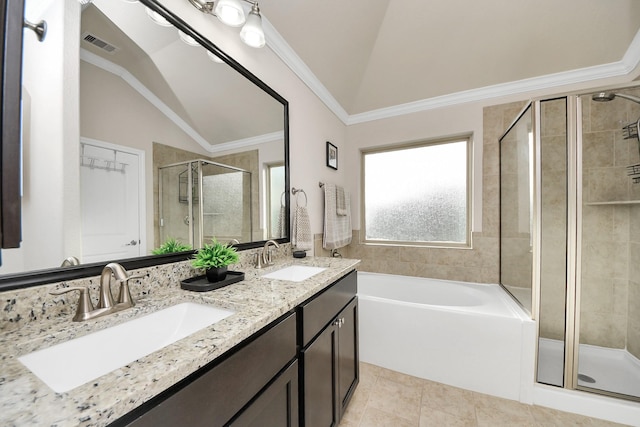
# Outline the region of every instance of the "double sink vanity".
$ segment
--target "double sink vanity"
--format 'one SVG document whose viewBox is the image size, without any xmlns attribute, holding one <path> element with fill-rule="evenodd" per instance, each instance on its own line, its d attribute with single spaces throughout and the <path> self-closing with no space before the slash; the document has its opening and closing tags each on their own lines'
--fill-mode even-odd
<svg viewBox="0 0 640 427">
<path fill-rule="evenodd" d="M 2 301 L 5 317 L 10 313 L 9 325 L 22 322 L 21 327 L 6 328 L 1 333 L 0 424 L 10 426 L 38 425 L 75 426 L 131 425 L 136 426 L 188 425 L 325 426 L 337 424 L 358 382 L 356 260 L 332 258 L 308 258 L 301 260 L 288 260 L 267 269 L 244 268 L 246 280 L 211 292 L 193 292 L 180 289 L 179 278 L 189 271 L 187 264 L 155 267 L 130 285 L 136 304 L 132 308 L 85 322 L 71 322 L 77 302 L 70 296 L 53 296 L 48 294 L 65 288 L 60 284 L 43 286 L 40 296 L 31 296 L 34 307 L 28 314 L 15 314 L 22 308 L 15 300 L 29 290 L 5 292 Z M 56 299 L 55 305 L 65 307 L 58 316 L 53 310 L 38 306 L 45 298 Z M 154 285 L 154 278 L 162 275 L 170 277 L 166 284 Z"/>
</svg>

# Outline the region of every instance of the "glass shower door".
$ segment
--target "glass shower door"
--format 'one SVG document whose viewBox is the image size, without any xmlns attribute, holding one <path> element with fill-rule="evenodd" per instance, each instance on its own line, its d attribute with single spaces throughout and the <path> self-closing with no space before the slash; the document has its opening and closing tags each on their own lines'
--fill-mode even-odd
<svg viewBox="0 0 640 427">
<path fill-rule="evenodd" d="M 182 243 L 193 245 L 193 241 L 192 214 L 190 214 L 190 200 L 194 195 L 192 191 L 192 174 L 190 170 L 190 163 L 181 163 L 183 164 L 171 165 L 159 168 L 159 216 L 157 219 L 159 226 L 155 229 L 159 231 L 159 235 L 155 236 L 156 246 L 158 246 L 171 238 L 175 239 Z"/>
<path fill-rule="evenodd" d="M 533 165 L 532 106 L 530 105 L 504 135 L 500 140 L 500 283 L 530 314 L 532 305 L 533 237 Z"/>
<path fill-rule="evenodd" d="M 579 201 L 581 210 L 581 240 L 579 244 L 579 307 L 578 388 L 623 395 L 640 401 L 640 183 L 635 183 L 632 167 L 640 165 L 638 130 L 637 122 L 640 117 L 640 90 L 618 90 L 611 96 L 588 95 L 581 97 L 582 113 L 582 145 L 581 149 L 582 195 Z M 625 99 L 624 95 L 631 95 L 631 99 Z"/>
<path fill-rule="evenodd" d="M 538 320 L 539 326 L 537 382 L 562 387 L 564 386 L 566 337 L 566 313 L 565 309 L 567 294 L 568 188 L 567 98 L 540 101 L 540 274 L 539 307 Z"/>
<path fill-rule="evenodd" d="M 202 173 L 202 238 L 204 243 L 210 243 L 213 237 L 222 242 L 228 242 L 234 240 L 241 242 L 251 241 L 252 237 L 251 211 L 252 207 L 251 182 L 251 174 L 245 171 L 219 164 L 201 161 Z"/>
</svg>

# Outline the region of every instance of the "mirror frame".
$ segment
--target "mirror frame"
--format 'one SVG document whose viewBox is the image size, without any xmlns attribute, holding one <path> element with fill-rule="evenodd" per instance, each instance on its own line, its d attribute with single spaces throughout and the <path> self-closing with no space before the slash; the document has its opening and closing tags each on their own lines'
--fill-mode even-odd
<svg viewBox="0 0 640 427">
<path fill-rule="evenodd" d="M 0 55 L 2 59 L 1 79 L 2 89 L 2 153 L 7 149 L 20 153 L 20 137 L 21 131 L 20 102 L 6 98 L 5 93 L 18 93 L 18 101 L 21 97 L 21 75 L 24 5 L 25 0 L 6 0 L 4 11 L 0 5 L 0 11 L 3 15 Z M 283 105 L 284 121 L 283 125 L 284 142 L 286 224 L 290 224 L 290 181 L 289 138 L 289 106 L 288 101 L 244 67 L 210 41 L 198 33 L 172 12 L 156 0 L 138 0 L 144 5 L 161 14 L 178 29 L 193 37 L 206 49 L 218 56 L 228 65 Z M 10 290 L 100 275 L 106 261 L 69 267 L 35 270 L 23 273 L 0 275 L 0 292 Z M 174 254 L 155 255 L 116 260 L 125 268 L 130 270 L 189 260 L 196 251 L 187 251 Z M 266 241 L 265 240 L 234 245 L 239 251 L 261 247 Z M 275 239 L 278 243 L 289 243 L 291 230 L 286 237 Z M 6 170 L 2 164 L 2 185 L 5 185 L 4 175 Z M 19 192 L 19 179 L 14 190 Z M 22 173 L 18 165 L 18 173 Z"/>
</svg>

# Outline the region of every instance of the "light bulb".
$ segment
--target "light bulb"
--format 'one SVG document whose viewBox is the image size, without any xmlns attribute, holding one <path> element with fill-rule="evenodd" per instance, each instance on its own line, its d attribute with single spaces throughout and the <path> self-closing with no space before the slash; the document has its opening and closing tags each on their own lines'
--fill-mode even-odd
<svg viewBox="0 0 640 427">
<path fill-rule="evenodd" d="M 223 60 L 219 57 L 213 53 L 207 50 L 207 54 L 208 56 L 213 62 L 218 63 L 223 63 Z"/>
<path fill-rule="evenodd" d="M 242 6 L 238 0 L 218 0 L 217 4 L 215 5 L 214 12 L 220 21 L 232 27 L 238 27 L 244 24 L 246 20 Z"/>
<path fill-rule="evenodd" d="M 192 46 L 199 46 L 199 43 L 192 37 L 188 35 L 180 30 L 178 30 L 179 38 L 186 44 Z"/>
<path fill-rule="evenodd" d="M 165 18 L 161 15 L 155 11 L 147 7 L 146 8 L 146 12 L 150 19 L 157 24 L 162 26 L 169 27 L 173 25 Z"/>
<path fill-rule="evenodd" d="M 256 48 L 262 48 L 265 44 L 265 36 L 262 27 L 262 21 L 257 4 L 254 4 L 248 16 L 245 24 L 240 33 L 240 37 L 243 42 L 249 46 Z"/>
</svg>

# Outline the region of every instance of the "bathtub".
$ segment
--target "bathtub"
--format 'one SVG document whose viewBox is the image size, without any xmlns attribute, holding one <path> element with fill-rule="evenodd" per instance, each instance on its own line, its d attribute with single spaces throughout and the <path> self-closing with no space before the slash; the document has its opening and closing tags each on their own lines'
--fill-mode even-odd
<svg viewBox="0 0 640 427">
<path fill-rule="evenodd" d="M 360 360 L 372 364 L 422 378 L 478 392 L 532 404 L 533 395 L 535 348 L 535 325 L 528 315 L 499 285 L 478 284 L 364 272 L 358 272 Z"/>
</svg>

